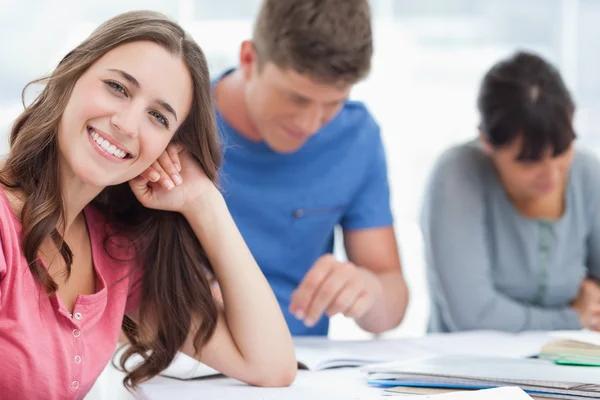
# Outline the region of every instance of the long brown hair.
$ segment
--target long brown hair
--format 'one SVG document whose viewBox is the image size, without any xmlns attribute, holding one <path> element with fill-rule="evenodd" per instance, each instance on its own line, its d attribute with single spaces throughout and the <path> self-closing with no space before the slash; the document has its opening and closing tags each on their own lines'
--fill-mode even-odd
<svg viewBox="0 0 600 400">
<path fill-rule="evenodd" d="M 52 239 L 66 263 L 66 274 L 71 272 L 72 254 L 57 227 L 64 226 L 65 219 L 59 171 L 57 141 L 58 124 L 76 82 L 93 63 L 113 48 L 133 41 L 151 41 L 162 46 L 172 54 L 180 56 L 187 65 L 193 80 L 193 101 L 189 114 L 172 139 L 183 145 L 199 163 L 209 178 L 216 183 L 221 156 L 216 127 L 207 61 L 201 49 L 182 28 L 161 14 L 147 11 L 123 13 L 102 24 L 89 37 L 66 56 L 49 76 L 31 83 L 46 83 L 43 91 L 16 120 L 10 135 L 10 153 L 0 176 L 0 183 L 25 195 L 21 215 L 23 249 L 33 275 L 50 295 L 59 288 L 37 258 L 41 244 L 48 236 Z M 194 341 L 196 352 L 213 334 L 217 319 L 217 312 L 206 275 L 212 268 L 201 245 L 184 217 L 178 213 L 146 209 L 138 202 L 128 185 L 123 184 L 106 188 L 92 203 L 107 217 L 108 225 L 127 235 L 137 252 L 136 262 L 143 268 L 142 294 L 137 324 L 125 316 L 123 329 L 131 344 L 121 358 L 121 367 L 134 354 L 140 354 L 145 361 L 128 372 L 124 380 L 125 387 L 132 388 L 159 373 L 169 365 L 192 329 L 198 329 Z M 108 232 L 104 245 L 108 253 L 109 236 Z"/>
</svg>

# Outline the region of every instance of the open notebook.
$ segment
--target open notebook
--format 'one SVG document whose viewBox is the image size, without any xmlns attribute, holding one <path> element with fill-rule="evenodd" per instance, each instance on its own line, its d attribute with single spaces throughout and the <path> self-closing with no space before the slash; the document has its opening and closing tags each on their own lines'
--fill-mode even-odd
<svg viewBox="0 0 600 400">
<path fill-rule="evenodd" d="M 564 399 L 583 399 L 600 398 L 600 374 L 596 368 L 557 365 L 547 360 L 450 355 L 432 357 L 412 362 L 395 362 L 363 367 L 363 371 L 367 372 L 369 384 L 383 387 L 404 386 L 431 387 L 462 389 L 481 389 L 512 385 L 517 386 L 531 394 Z"/>
<path fill-rule="evenodd" d="M 348 367 L 359 367 L 365 365 L 400 360 L 412 360 L 432 356 L 434 352 L 415 346 L 408 342 L 393 340 L 357 341 L 331 341 L 316 337 L 296 337 L 294 341 L 299 368 L 316 371 L 333 368 Z"/>
</svg>

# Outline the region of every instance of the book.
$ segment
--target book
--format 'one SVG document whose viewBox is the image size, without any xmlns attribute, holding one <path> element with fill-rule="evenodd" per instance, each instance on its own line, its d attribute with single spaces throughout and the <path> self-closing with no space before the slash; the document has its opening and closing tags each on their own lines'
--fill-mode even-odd
<svg viewBox="0 0 600 400">
<path fill-rule="evenodd" d="M 598 346 L 600 346 L 600 332 L 597 332 L 585 329 L 580 330 L 575 330 L 557 331 L 549 332 L 549 336 L 559 339 L 566 339 Z"/>
<path fill-rule="evenodd" d="M 563 339 L 558 339 L 560 340 L 553 341 L 543 346 L 538 357 L 554 361 L 556 364 L 565 365 L 600 366 L 600 346 L 575 340 Z"/>
<path fill-rule="evenodd" d="M 485 389 L 504 386 L 517 386 L 532 395 L 564 399 L 583 399 L 600 398 L 600 375 L 597 369 L 578 366 L 562 366 L 543 359 L 529 359 L 451 355 L 447 356 L 435 356 L 412 362 L 396 362 L 362 367 L 367 374 L 369 384 L 382 387 L 406 386 L 463 389 Z"/>
</svg>

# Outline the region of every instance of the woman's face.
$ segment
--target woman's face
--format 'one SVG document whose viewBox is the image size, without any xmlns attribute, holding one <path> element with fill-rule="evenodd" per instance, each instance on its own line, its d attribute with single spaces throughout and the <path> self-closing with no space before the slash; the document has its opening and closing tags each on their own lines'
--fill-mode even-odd
<svg viewBox="0 0 600 400">
<path fill-rule="evenodd" d="M 548 149 L 541 159 L 536 161 L 530 161 L 518 160 L 522 149 L 522 138 L 518 137 L 513 142 L 501 148 L 493 148 L 487 143 L 486 148 L 497 170 L 503 184 L 508 192 L 522 200 L 536 200 L 563 188 L 568 176 L 573 157 L 573 145 L 560 155 L 554 157 L 552 149 Z"/>
<path fill-rule="evenodd" d="M 173 55 L 159 45 L 145 40 L 122 45 L 109 51 L 89 68 L 76 83 L 59 124 L 58 135 L 59 152 L 62 166 L 84 182 L 96 186 L 104 187 L 129 181 L 142 173 L 162 154 L 179 126 L 186 118 L 192 103 L 192 81 L 188 70 L 181 57 Z"/>
</svg>

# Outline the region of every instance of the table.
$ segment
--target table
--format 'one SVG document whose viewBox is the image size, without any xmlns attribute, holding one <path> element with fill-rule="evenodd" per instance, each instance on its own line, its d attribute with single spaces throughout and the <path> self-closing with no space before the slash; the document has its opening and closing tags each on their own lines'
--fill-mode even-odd
<svg viewBox="0 0 600 400">
<path fill-rule="evenodd" d="M 240 399 L 249 400 L 318 400 L 322 399 L 333 400 L 373 400 L 390 399 L 383 389 L 370 387 L 366 383 L 364 377 L 356 367 L 321 371 L 299 371 L 297 378 L 292 386 L 284 388 L 259 388 L 246 385 L 232 379 L 223 377 L 203 379 L 182 382 L 171 378 L 157 377 L 142 385 L 142 391 L 134 395 L 122 393 L 128 398 L 143 400 L 168 400 L 203 399 L 236 400 Z M 401 388 L 405 395 L 439 394 L 449 392 L 453 390 L 423 388 Z M 547 400 L 542 397 L 532 397 L 537 400 Z M 394 397 L 405 397 L 397 393 Z M 121 372 L 113 371 L 121 376 Z"/>
<path fill-rule="evenodd" d="M 248 400 L 304 400 L 308 399 L 317 400 L 323 399 L 332 400 L 360 400 L 385 399 L 382 389 L 370 387 L 366 384 L 364 375 L 356 368 L 339 369 L 320 371 L 299 371 L 296 380 L 290 387 L 280 388 L 265 388 L 251 387 L 229 378 L 212 378 L 182 382 L 169 378 L 158 377 L 143 385 L 142 399 L 152 400 L 173 399 L 202 399 L 237 400 L 241 399 Z"/>
<path fill-rule="evenodd" d="M 220 377 L 184 381 L 159 376 L 141 385 L 141 391 L 134 396 L 128 393 L 122 386 L 123 374 L 109 365 L 103 374 L 104 388 L 110 388 L 100 396 L 89 396 L 89 400 L 126 400 L 134 398 L 153 400 L 217 399 L 228 400 L 232 399 L 263 400 L 290 400 L 303 399 L 316 400 L 325 399 L 340 400 L 345 399 L 358 400 L 387 399 L 383 389 L 368 386 L 364 374 L 357 368 L 344 368 L 320 371 L 299 371 L 296 379 L 292 386 L 284 388 L 261 388 L 249 386 L 230 378 Z M 441 335 L 431 335 L 420 338 L 379 341 L 383 351 L 393 348 L 400 352 L 407 348 L 425 350 L 438 354 L 467 354 L 499 355 L 519 357 L 537 353 L 543 344 L 548 342 L 551 338 L 546 332 L 535 332 L 517 335 L 498 332 L 466 332 L 461 334 Z M 440 393 L 438 389 L 406 388 L 405 393 L 424 394 Z M 375 350 L 373 342 L 367 342 L 365 346 L 370 353 Z M 329 343 L 327 338 L 309 338 L 308 340 Z"/>
</svg>

